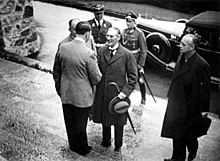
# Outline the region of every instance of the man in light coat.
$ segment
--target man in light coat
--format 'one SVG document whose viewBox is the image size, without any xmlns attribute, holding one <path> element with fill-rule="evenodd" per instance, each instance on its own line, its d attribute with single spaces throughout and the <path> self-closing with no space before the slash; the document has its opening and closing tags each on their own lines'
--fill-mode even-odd
<svg viewBox="0 0 220 161">
<path fill-rule="evenodd" d="M 70 149 L 71 150 L 83 156 L 87 154 L 91 151 L 92 147 L 88 145 L 86 127 L 87 125 L 89 112 L 93 104 L 94 98 L 93 93 L 93 86 L 97 85 L 101 79 L 101 73 L 98 67 L 96 56 L 94 51 L 87 47 L 85 43 L 89 38 L 91 34 L 91 27 L 87 22 L 81 21 L 76 26 L 76 36 L 71 42 L 60 45 L 57 55 L 55 59 L 53 70 L 53 76 L 55 83 L 56 90 L 61 99 L 63 110 L 64 117 L 66 128 Z"/>
<path fill-rule="evenodd" d="M 178 60 L 174 71 L 173 76 L 170 87 L 168 93 L 168 103 L 164 118 L 161 136 L 164 137 L 173 139 L 173 153 L 171 159 L 165 159 L 165 161 L 185 161 L 186 155 L 186 148 L 189 150 L 188 161 L 192 161 L 196 156 L 198 148 L 198 142 L 197 138 L 199 137 L 197 134 L 199 129 L 197 125 L 198 121 L 202 119 L 202 112 L 209 111 L 210 99 L 210 71 L 209 66 L 205 60 L 197 54 L 196 49 L 198 44 L 198 40 L 196 36 L 191 34 L 187 34 L 182 38 L 180 48 L 180 52 L 181 54 Z"/>
<path fill-rule="evenodd" d="M 129 97 L 131 93 L 134 89 L 137 81 L 137 65 L 134 57 L 132 53 L 127 49 L 122 46 L 119 42 L 121 36 L 119 28 L 111 27 L 108 31 L 106 35 L 107 40 L 107 44 L 99 49 L 97 57 L 98 57 L 98 61 L 99 67 L 103 76 L 100 82 L 97 86 L 93 112 L 93 122 L 102 124 L 103 132 L 102 130 L 103 137 L 101 145 L 104 147 L 108 147 L 111 146 L 111 125 L 114 125 L 115 133 L 115 143 L 114 141 L 115 147 L 115 152 L 121 152 L 121 147 L 123 143 L 123 128 L 127 121 L 127 115 L 126 113 L 118 115 L 114 115 L 109 112 L 109 103 L 114 97 L 118 95 L 118 97 L 122 99 L 126 97 Z M 117 89 L 112 86 L 108 86 L 110 82 L 115 82 L 118 86 L 120 91 L 119 95 Z"/>
</svg>

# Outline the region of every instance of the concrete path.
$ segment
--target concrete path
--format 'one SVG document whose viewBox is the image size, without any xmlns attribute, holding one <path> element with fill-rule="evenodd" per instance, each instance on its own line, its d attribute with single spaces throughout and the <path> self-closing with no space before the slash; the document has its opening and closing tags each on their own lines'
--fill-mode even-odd
<svg viewBox="0 0 220 161">
<path fill-rule="evenodd" d="M 139 115 L 133 111 L 133 108 L 139 106 L 140 98 L 140 92 L 134 91 L 131 96 L 132 106 L 131 104 L 130 112 L 137 134 L 134 134 L 129 124 L 125 125 L 124 142 L 122 150 L 122 156 L 115 155 L 113 147 L 107 148 L 100 147 L 101 139 L 101 126 L 90 121 L 88 125 L 88 136 L 89 144 L 93 146 L 92 152 L 85 157 L 80 156 L 68 150 L 68 146 L 60 100 L 55 91 L 53 79 L 51 74 L 37 70 L 9 61 L 0 58 L 0 133 L 0 155 L 7 160 L 17 161 L 18 160 L 24 161 L 28 160 L 33 161 L 48 160 L 52 161 L 75 160 L 95 160 L 123 160 L 130 161 L 134 160 L 139 161 L 160 161 L 164 158 L 170 157 L 172 149 L 172 142 L 168 139 L 161 138 L 160 134 L 163 117 L 165 111 L 167 100 L 162 98 L 156 97 L 157 103 L 154 102 L 150 95 L 147 95 L 147 106 L 142 107 L 142 115 Z M 199 150 L 196 160 L 201 161 L 220 161 L 220 121 L 213 113 L 208 114 L 212 120 L 212 124 L 207 136 L 204 136 L 199 139 Z"/>
</svg>

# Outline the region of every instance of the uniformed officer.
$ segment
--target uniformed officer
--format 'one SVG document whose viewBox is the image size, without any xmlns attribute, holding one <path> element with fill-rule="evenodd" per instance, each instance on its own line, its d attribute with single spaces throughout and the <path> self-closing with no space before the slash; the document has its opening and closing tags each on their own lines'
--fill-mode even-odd
<svg viewBox="0 0 220 161">
<path fill-rule="evenodd" d="M 132 51 L 137 63 L 138 71 L 138 78 L 139 76 L 138 82 L 140 89 L 142 98 L 140 103 L 145 105 L 146 101 L 146 90 L 144 82 L 142 77 L 141 76 L 140 72 L 144 72 L 143 68 L 145 64 L 145 60 L 147 55 L 147 46 L 145 38 L 144 33 L 136 27 L 136 22 L 137 16 L 136 14 L 132 12 L 128 12 L 125 17 L 127 26 L 129 28 L 124 29 L 122 35 L 122 45 L 126 47 L 128 49 Z"/>
<path fill-rule="evenodd" d="M 107 21 L 103 18 L 104 14 L 104 5 L 100 4 L 98 4 L 93 7 L 94 14 L 94 18 L 88 21 L 92 28 L 92 34 L 94 38 L 97 49 L 104 45 L 106 42 L 106 34 L 109 28 L 113 26 L 112 25 L 109 21 Z"/>
</svg>

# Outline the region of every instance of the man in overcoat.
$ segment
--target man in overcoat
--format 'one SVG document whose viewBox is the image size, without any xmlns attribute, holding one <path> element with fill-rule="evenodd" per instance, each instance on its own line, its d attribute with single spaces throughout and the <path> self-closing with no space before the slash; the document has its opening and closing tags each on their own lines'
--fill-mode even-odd
<svg viewBox="0 0 220 161">
<path fill-rule="evenodd" d="M 108 147 L 111 146 L 111 125 L 114 125 L 115 135 L 115 152 L 121 152 L 121 147 L 123 143 L 123 128 L 127 121 L 127 115 L 126 113 L 118 115 L 114 115 L 109 112 L 109 103 L 114 97 L 118 95 L 118 97 L 122 99 L 126 97 L 129 97 L 131 93 L 134 89 L 137 81 L 137 67 L 135 59 L 132 53 L 127 49 L 122 46 L 119 42 L 121 36 L 120 31 L 118 28 L 113 27 L 108 30 L 106 37 L 107 37 L 107 44 L 98 50 L 98 63 L 102 74 L 102 78 L 100 82 L 97 86 L 94 104 L 93 115 L 93 121 L 96 123 L 102 123 L 102 130 L 103 137 L 101 145 L 104 147 Z M 113 86 L 109 86 L 110 82 L 115 82 L 118 86 L 120 92 L 119 95 L 117 89 Z"/>
<path fill-rule="evenodd" d="M 66 127 L 67 134 L 70 150 L 71 150 L 83 156 L 87 154 L 91 151 L 92 147 L 88 146 L 87 135 L 86 129 L 88 120 L 89 112 L 93 104 L 94 98 L 93 92 L 93 88 L 101 79 L 101 73 L 98 67 L 97 58 L 96 60 L 95 52 L 86 46 L 86 41 L 88 41 L 91 34 L 91 27 L 88 22 L 81 21 L 76 26 L 76 36 L 71 42 L 65 43 L 60 45 L 59 49 L 55 58 L 53 70 L 53 76 L 55 83 L 56 90 L 61 99 L 62 104 L 63 108 L 64 119 Z"/>
<path fill-rule="evenodd" d="M 193 160 L 196 156 L 198 148 L 198 139 L 197 130 L 199 130 L 197 126 L 198 121 L 201 120 L 202 112 L 206 112 L 209 111 L 210 99 L 210 71 L 209 66 L 205 60 L 196 52 L 196 50 L 198 43 L 198 39 L 195 35 L 187 34 L 182 38 L 180 46 L 180 52 L 181 54 L 178 60 L 174 71 L 172 80 L 169 88 L 168 95 L 168 101 L 167 108 L 165 114 L 163 123 L 161 136 L 164 137 L 173 139 L 173 153 L 171 159 L 165 159 L 165 161 L 185 161 L 186 155 L 186 147 L 189 152 L 188 161 Z"/>
</svg>

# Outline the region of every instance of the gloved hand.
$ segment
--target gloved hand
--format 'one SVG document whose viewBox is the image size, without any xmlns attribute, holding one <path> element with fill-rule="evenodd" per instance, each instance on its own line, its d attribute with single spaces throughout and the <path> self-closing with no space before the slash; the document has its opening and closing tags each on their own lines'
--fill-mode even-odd
<svg viewBox="0 0 220 161">
<path fill-rule="evenodd" d="M 144 71 L 143 67 L 142 67 L 139 65 L 137 65 L 138 70 L 139 72 L 144 74 Z"/>
</svg>

